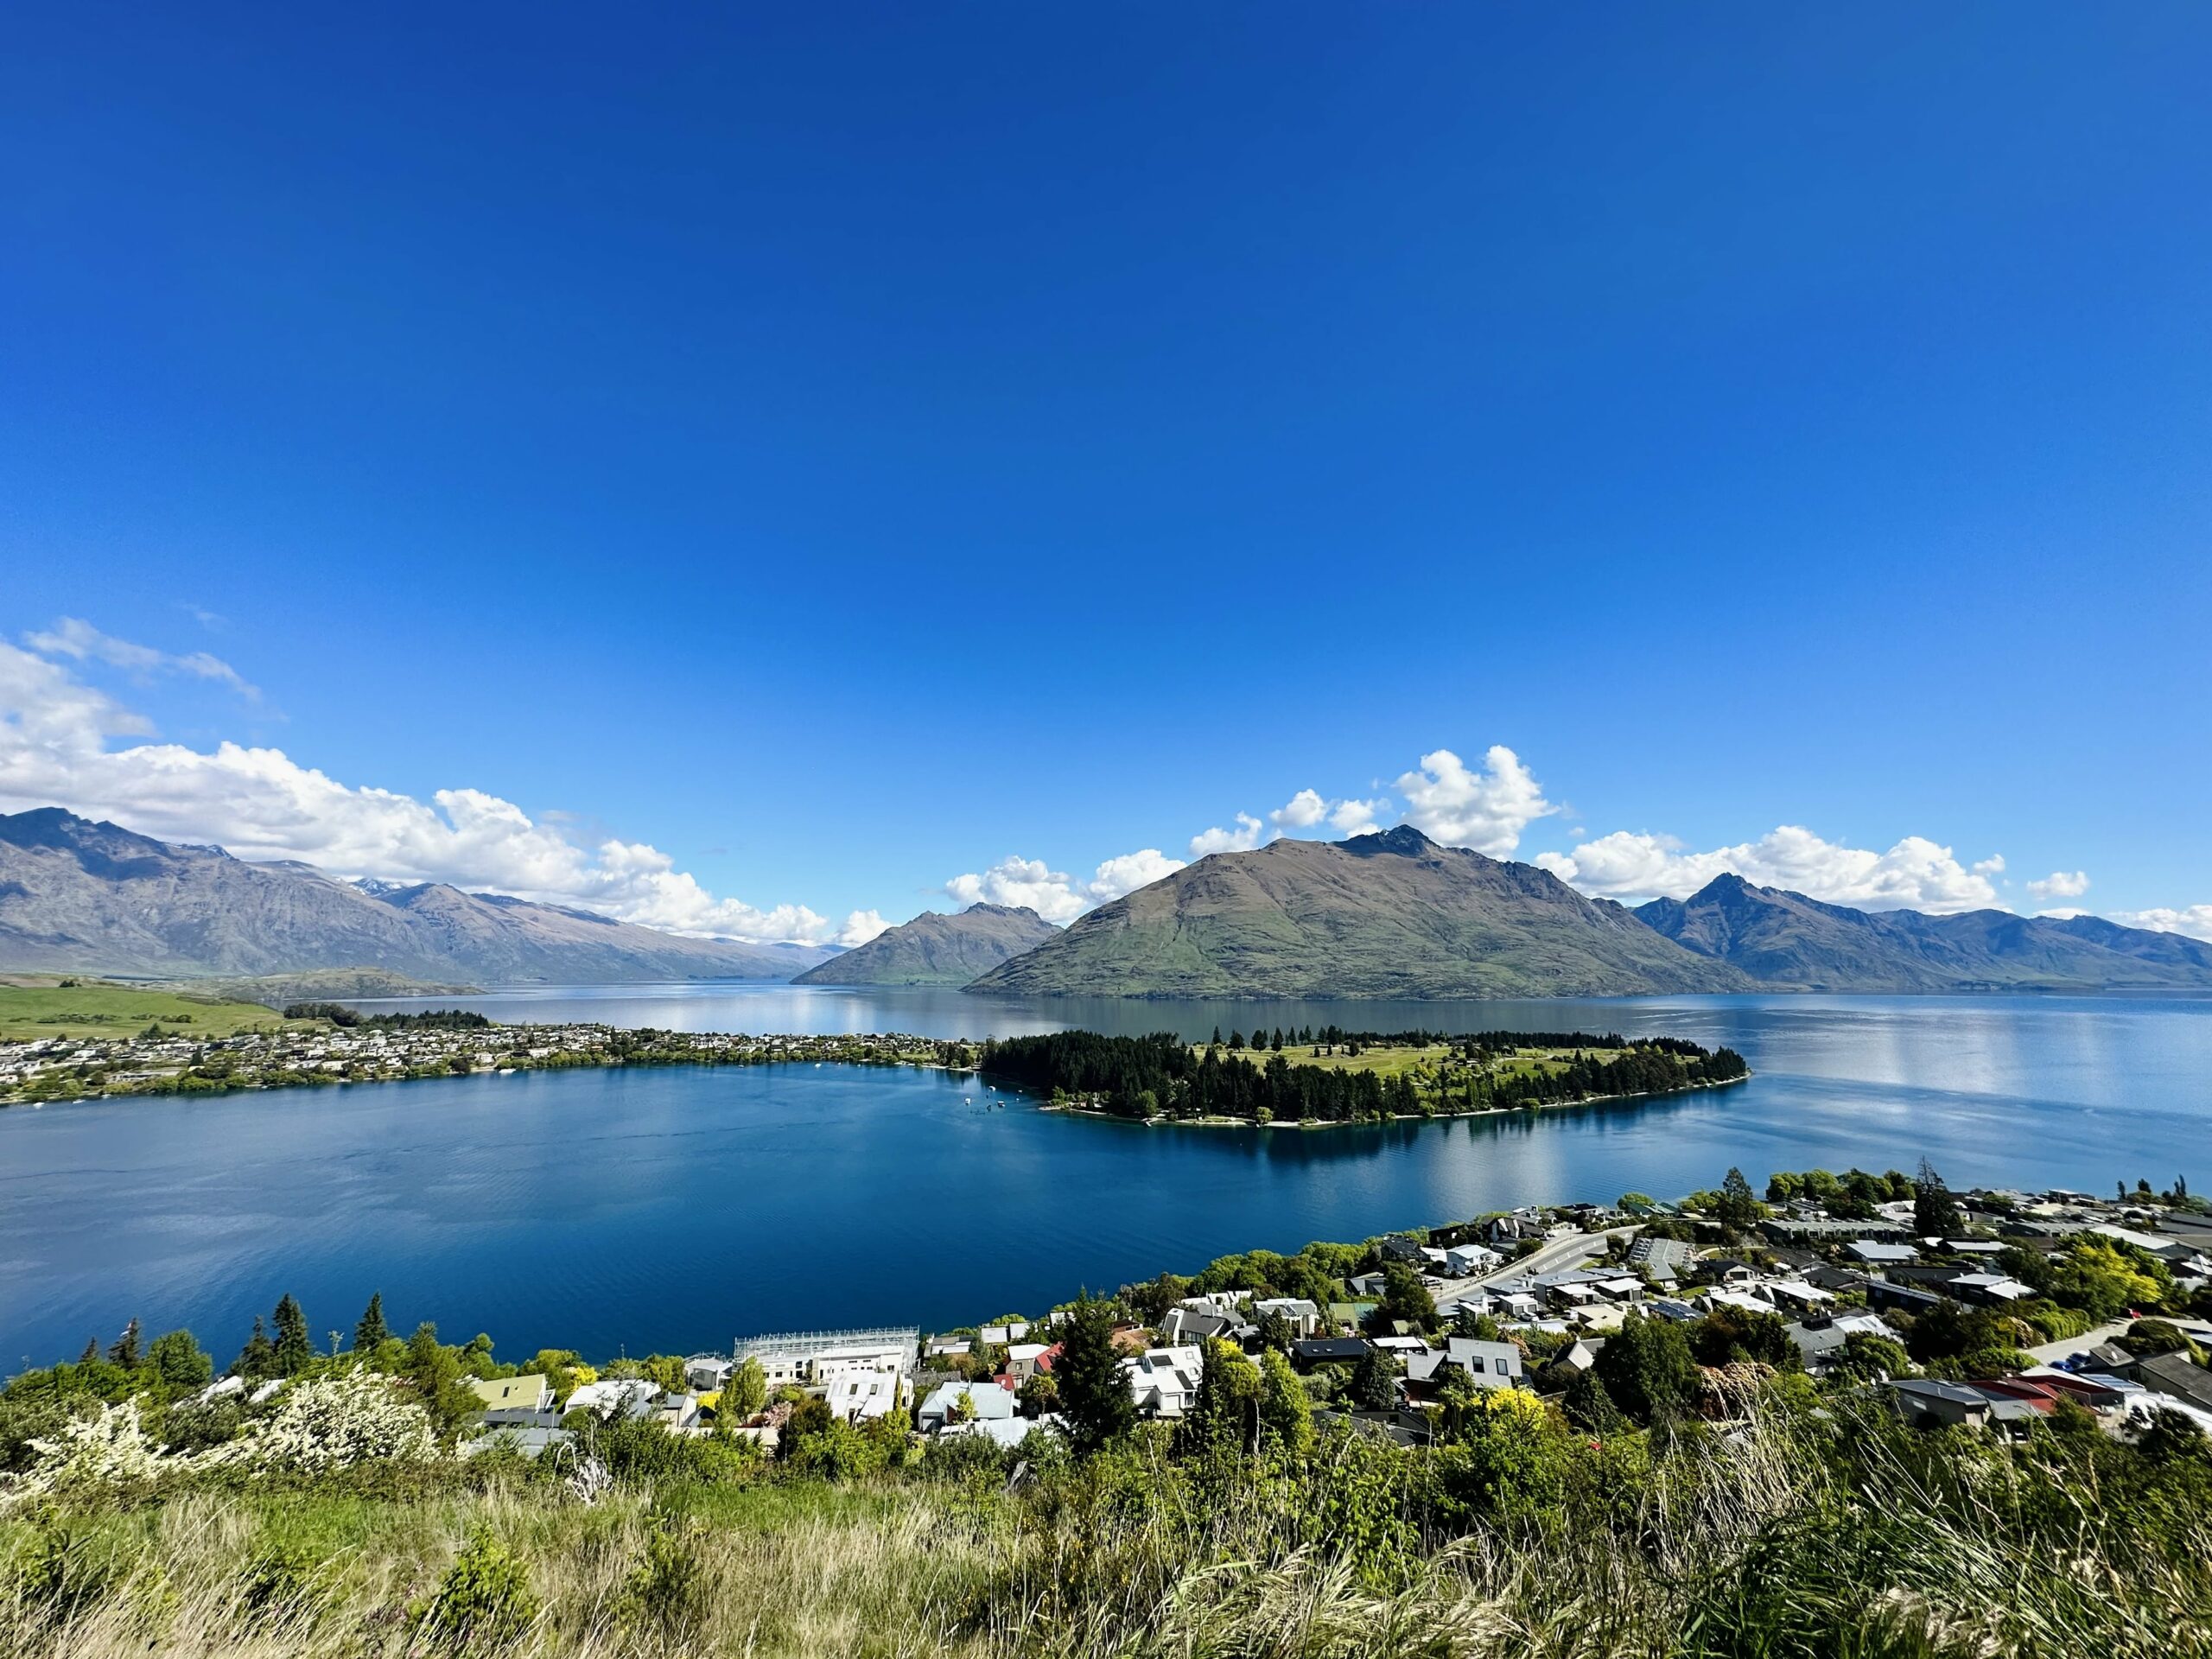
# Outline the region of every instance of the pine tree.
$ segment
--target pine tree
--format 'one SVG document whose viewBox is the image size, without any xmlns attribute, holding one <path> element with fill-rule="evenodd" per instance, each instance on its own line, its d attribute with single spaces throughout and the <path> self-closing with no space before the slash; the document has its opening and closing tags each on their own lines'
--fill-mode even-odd
<svg viewBox="0 0 2212 1659">
<path fill-rule="evenodd" d="M 231 1373 L 253 1383 L 264 1380 L 275 1375 L 275 1352 L 267 1333 L 265 1321 L 259 1316 L 256 1316 L 252 1335 L 231 1369 Z"/>
<path fill-rule="evenodd" d="M 356 1325 L 353 1338 L 353 1348 L 358 1354 L 372 1354 L 390 1338 L 391 1332 L 385 1322 L 379 1291 L 372 1294 L 363 1316 Z"/>
<path fill-rule="evenodd" d="M 1135 1422 L 1135 1405 L 1113 1343 L 1114 1317 L 1112 1304 L 1085 1296 L 1067 1309 L 1058 1325 L 1062 1350 L 1053 1366 L 1069 1440 L 1078 1454 L 1088 1455 L 1127 1433 Z"/>
<path fill-rule="evenodd" d="M 305 1370 L 314 1358 L 314 1350 L 304 1313 L 295 1298 L 288 1293 L 280 1300 L 274 1314 L 276 1334 L 272 1357 L 275 1375 L 289 1377 Z"/>
<path fill-rule="evenodd" d="M 1940 1175 L 1924 1157 L 1921 1161 L 1916 1179 L 1914 1205 L 1916 1236 L 1924 1237 L 1952 1237 L 1962 1230 L 1962 1219 L 1960 1211 Z"/>
<path fill-rule="evenodd" d="M 1732 1166 L 1727 1173 L 1716 1208 L 1717 1217 L 1731 1230 L 1745 1230 L 1755 1224 L 1758 1216 L 1758 1205 L 1754 1192 L 1740 1168 Z"/>
<path fill-rule="evenodd" d="M 126 1369 L 135 1369 L 139 1363 L 141 1328 L 139 1320 L 134 1317 L 128 1323 L 124 1332 L 109 1351 L 107 1357 L 111 1363 Z"/>
<path fill-rule="evenodd" d="M 79 1365 L 88 1365 L 98 1363 L 101 1357 L 100 1345 L 96 1337 L 89 1338 L 78 1362 Z"/>
</svg>

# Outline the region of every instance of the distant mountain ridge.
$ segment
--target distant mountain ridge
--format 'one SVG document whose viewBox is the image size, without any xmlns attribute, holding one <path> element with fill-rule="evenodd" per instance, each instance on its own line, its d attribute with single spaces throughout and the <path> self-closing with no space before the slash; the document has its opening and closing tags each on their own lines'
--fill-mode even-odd
<svg viewBox="0 0 2212 1659">
<path fill-rule="evenodd" d="M 442 884 L 347 883 L 296 861 L 249 863 L 215 848 L 173 845 L 52 807 L 0 817 L 0 967 L 168 976 L 257 976 L 366 966 L 428 981 L 589 982 L 715 977 L 786 979 L 830 955 L 823 947 L 753 944 L 667 934 L 588 912 L 495 894 L 471 894 Z"/>
<path fill-rule="evenodd" d="M 1255 850 L 1209 856 L 1090 912 L 1042 945 L 981 976 L 969 990 L 1039 995 L 1423 999 L 1724 992 L 1753 988 L 1745 974 L 1662 938 L 1619 906 L 1587 899 L 1542 869 L 1436 844 L 1409 825 L 1336 842 L 1283 839 Z"/>
<path fill-rule="evenodd" d="M 1768 988 L 1917 994 L 2010 989 L 2101 989 L 2212 987 L 2212 945 L 2177 934 L 2133 929 L 2096 917 L 2032 918 L 1993 909 L 1937 915 L 1910 911 L 1865 912 L 1752 884 L 1732 874 L 1719 876 L 1687 900 L 1659 899 L 1636 908 L 1638 919 L 1687 950 L 1738 968 Z"/>
<path fill-rule="evenodd" d="M 797 976 L 795 983 L 855 986 L 963 987 L 999 964 L 1057 936 L 1060 931 L 1028 907 L 1010 907 L 978 903 L 954 914 L 926 912 Z"/>
</svg>

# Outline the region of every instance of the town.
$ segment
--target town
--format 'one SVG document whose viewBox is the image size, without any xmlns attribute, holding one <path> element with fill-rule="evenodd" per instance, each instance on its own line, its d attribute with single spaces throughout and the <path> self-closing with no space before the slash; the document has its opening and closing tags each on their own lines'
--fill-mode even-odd
<svg viewBox="0 0 2212 1659">
<path fill-rule="evenodd" d="M 622 1029 L 598 1024 L 502 1025 L 475 1015 L 448 1012 L 361 1018 L 334 1004 L 296 1006 L 286 1021 L 220 1037 L 195 1035 L 188 1025 L 155 1023 L 132 1034 L 59 1034 L 0 1044 L 0 1106 L 111 1096 L 220 1093 L 233 1090 L 589 1066 L 830 1063 L 925 1065 L 965 1071 L 976 1064 L 974 1046 L 902 1034 L 763 1035 Z"/>
<path fill-rule="evenodd" d="M 1591 1428 L 1650 1414 L 1649 1349 L 1662 1331 L 1695 1363 L 1675 1375 L 1671 1408 L 1723 1421 L 1741 1409 L 1751 1376 L 1789 1373 L 1830 1389 L 1880 1389 L 1909 1421 L 2014 1433 L 2070 1405 L 2115 1435 L 2139 1433 L 2164 1413 L 2212 1433 L 2212 1217 L 2185 1193 L 1972 1191 L 1953 1196 L 1929 1170 L 1919 1178 L 1778 1174 L 1762 1199 L 1727 1188 L 1672 1204 L 1628 1194 L 1618 1206 L 1529 1207 L 1429 1233 L 1393 1233 L 1361 1246 L 1314 1246 L 1295 1256 L 1232 1257 L 1198 1277 L 1125 1286 L 1109 1305 L 1116 1370 L 1135 1417 L 1175 1423 L 1196 1409 L 1211 1363 L 1276 1356 L 1299 1380 L 1316 1425 L 1424 1446 L 1479 1394 L 1518 1389 Z M 940 1334 L 894 1328 L 751 1337 L 725 1352 L 626 1363 L 616 1371 L 486 1376 L 473 1382 L 484 1405 L 467 1451 L 573 1452 L 608 1419 L 653 1421 L 677 1433 L 738 1438 L 775 1455 L 827 1421 L 902 1428 L 929 1439 L 980 1438 L 1007 1452 L 1065 1431 L 1056 1376 L 1066 1307 Z"/>
</svg>

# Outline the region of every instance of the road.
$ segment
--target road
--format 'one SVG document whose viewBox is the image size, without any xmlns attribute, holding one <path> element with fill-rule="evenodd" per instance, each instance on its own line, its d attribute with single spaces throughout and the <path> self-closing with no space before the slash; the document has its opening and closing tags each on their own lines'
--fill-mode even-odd
<svg viewBox="0 0 2212 1659">
<path fill-rule="evenodd" d="M 2077 1354 L 2083 1354 L 2098 1344 L 2126 1333 L 2133 1321 L 2123 1319 L 2100 1325 L 2076 1338 L 2024 1350 L 2040 1363 L 2051 1364 Z M 2199 1341 L 2200 1344 L 2212 1340 L 2212 1328 L 2201 1321 L 2184 1318 L 2169 1320 Z"/>
<path fill-rule="evenodd" d="M 1638 1229 L 1633 1224 L 1596 1234 L 1580 1233 L 1546 1242 L 1529 1255 L 1484 1276 L 1449 1281 L 1432 1294 L 1439 1310 L 1447 1310 L 1464 1298 L 1495 1284 L 1536 1274 L 1570 1270 L 1604 1255 L 1611 1239 L 1632 1236 Z"/>
</svg>

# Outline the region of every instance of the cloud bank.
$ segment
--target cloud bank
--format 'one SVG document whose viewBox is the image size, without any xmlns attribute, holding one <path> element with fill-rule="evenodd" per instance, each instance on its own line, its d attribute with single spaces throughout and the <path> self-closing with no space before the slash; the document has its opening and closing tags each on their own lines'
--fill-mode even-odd
<svg viewBox="0 0 2212 1659">
<path fill-rule="evenodd" d="M 585 849 L 511 802 L 472 787 L 440 790 L 427 802 L 390 791 L 347 785 L 294 761 L 283 750 L 222 742 L 212 753 L 154 741 L 111 747 L 112 740 L 151 737 L 150 724 L 53 659 L 96 660 L 135 671 L 187 673 L 245 689 L 245 681 L 213 658 L 168 656 L 69 622 L 26 638 L 26 650 L 0 641 L 0 811 L 57 804 L 168 841 L 219 843 L 241 859 L 304 861 L 340 876 L 371 875 L 404 882 L 437 881 L 581 906 L 665 931 L 767 940 L 828 941 L 841 928 L 803 905 L 760 907 L 713 894 L 653 845 L 607 838 Z M 857 912 L 843 931 L 866 925 Z"/>
<path fill-rule="evenodd" d="M 1909 908 L 1939 913 L 1997 906 L 1999 898 L 1989 874 L 2002 868 L 2001 860 L 1986 860 L 1970 868 L 1961 865 L 1950 849 L 1921 836 L 1905 836 L 1884 853 L 1829 842 L 1802 826 L 1783 825 L 1754 841 L 1703 852 L 1687 850 L 1671 837 L 1621 830 L 1584 842 L 1570 853 L 1540 853 L 1534 861 L 1587 894 L 1619 899 L 1686 898 L 1723 873 L 1733 873 L 1757 885 L 1789 889 L 1823 901 L 1868 910 Z"/>
<path fill-rule="evenodd" d="M 210 752 L 158 741 L 146 719 L 77 675 L 78 666 L 98 663 L 142 681 L 176 675 L 221 686 L 250 701 L 260 693 L 230 664 L 207 652 L 173 653 L 112 637 L 79 618 L 65 618 L 14 645 L 0 640 L 0 811 L 59 804 L 166 840 L 220 843 L 244 859 L 299 859 L 339 875 L 441 882 L 579 906 L 670 931 L 856 945 L 887 925 L 876 910 L 854 911 L 838 923 L 799 903 L 759 906 L 710 892 L 652 844 L 607 837 L 580 846 L 551 811 L 533 818 L 515 804 L 473 787 L 438 790 L 429 799 L 340 782 L 276 748 L 223 742 Z M 1752 841 L 1700 851 L 1662 834 L 1618 830 L 1533 861 L 1586 893 L 1611 898 L 1686 897 L 1723 872 L 1854 907 L 1950 912 L 2000 905 L 2001 855 L 1963 863 L 1948 845 L 1908 835 L 1883 852 L 1828 841 L 1806 827 L 1785 824 Z M 1529 825 L 1561 811 L 1514 749 L 1496 744 L 1471 766 L 1450 749 L 1433 749 L 1395 780 L 1404 819 L 1439 842 L 1503 858 L 1515 855 Z M 1058 925 L 1183 868 L 1185 861 L 1147 847 L 1102 861 L 1084 878 L 1017 854 L 943 884 L 952 900 L 1027 906 Z M 1332 797 L 1308 786 L 1264 815 L 1243 811 L 1189 838 L 1189 858 L 1250 849 L 1282 836 L 1347 836 L 1368 832 L 1401 816 L 1391 798 Z M 2121 924 L 2212 940 L 2212 904 L 2113 913 Z M 2092 884 L 2080 869 L 2056 871 L 2024 885 L 2039 904 L 2080 899 Z"/>
</svg>

